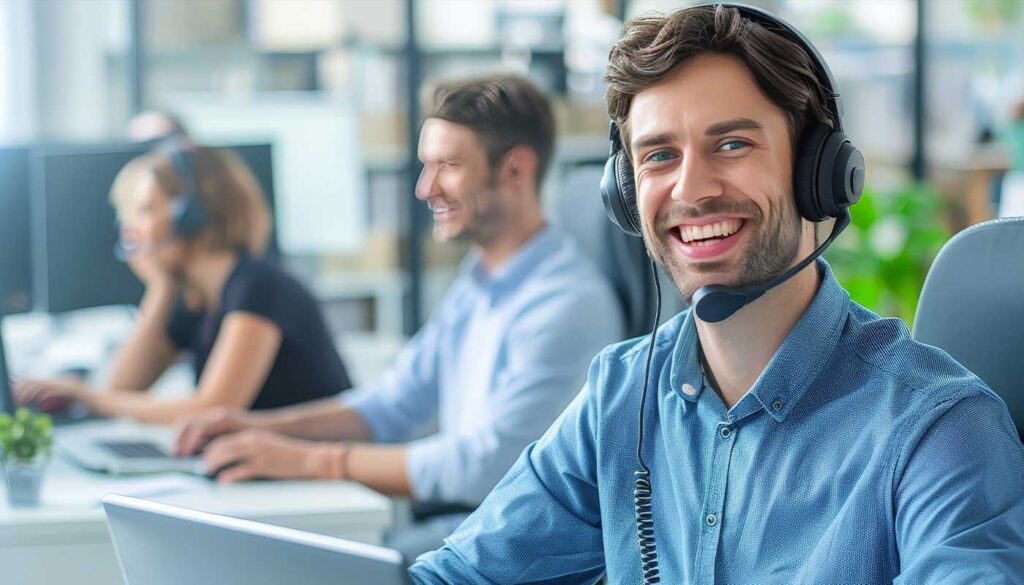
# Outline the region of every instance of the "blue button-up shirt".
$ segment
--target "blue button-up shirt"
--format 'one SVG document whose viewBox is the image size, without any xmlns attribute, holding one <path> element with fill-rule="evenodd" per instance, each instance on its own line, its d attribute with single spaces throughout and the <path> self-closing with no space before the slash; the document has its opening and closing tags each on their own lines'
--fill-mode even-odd
<svg viewBox="0 0 1024 585">
<path fill-rule="evenodd" d="M 406 456 L 408 476 L 415 499 L 477 505 L 503 477 L 527 444 L 539 438 L 571 401 L 584 381 L 588 362 L 607 344 L 623 339 L 622 311 L 609 284 L 571 240 L 553 227 L 543 228 L 500 268 L 490 273 L 472 252 L 432 318 L 401 352 L 392 371 L 376 382 L 360 389 L 345 400 L 366 420 L 376 442 L 404 442 L 429 419 L 437 417 L 439 433 L 409 443 Z"/>
<path fill-rule="evenodd" d="M 1024 451 L 1003 402 L 982 382 L 939 349 L 913 342 L 902 321 L 880 318 L 850 300 L 822 260 L 818 265 L 824 279 L 813 301 L 749 392 L 729 411 L 705 378 L 698 360 L 698 337 L 692 316 L 686 311 L 658 330 L 652 371 L 657 407 L 645 416 L 644 457 L 651 469 L 657 551 L 662 583 L 810 583 L 814 584 L 923 583 L 1020 583 L 1024 578 Z M 643 338 L 609 347 L 592 364 L 586 388 L 540 441 L 530 446 L 482 506 L 448 539 L 445 548 L 421 557 L 411 574 L 418 583 L 505 583 L 592 582 L 606 571 L 610 583 L 640 583 L 641 577 L 633 497 L 638 408 L 647 344 Z"/>
</svg>

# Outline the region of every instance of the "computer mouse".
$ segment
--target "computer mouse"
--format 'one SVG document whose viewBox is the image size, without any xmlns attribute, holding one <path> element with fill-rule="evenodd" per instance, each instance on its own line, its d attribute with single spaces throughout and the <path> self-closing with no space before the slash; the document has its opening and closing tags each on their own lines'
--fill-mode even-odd
<svg viewBox="0 0 1024 585">
<path fill-rule="evenodd" d="M 235 467 L 241 463 L 239 462 L 233 462 L 214 470 L 207 469 L 204 477 L 212 481 L 217 481 L 222 473 L 230 469 Z"/>
</svg>

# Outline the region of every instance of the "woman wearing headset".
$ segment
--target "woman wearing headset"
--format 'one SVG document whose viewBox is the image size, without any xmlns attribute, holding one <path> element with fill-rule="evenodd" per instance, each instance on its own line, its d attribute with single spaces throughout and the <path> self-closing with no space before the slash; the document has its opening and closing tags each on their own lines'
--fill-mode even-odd
<svg viewBox="0 0 1024 585">
<path fill-rule="evenodd" d="M 170 424 L 183 415 L 217 407 L 274 408 L 331 396 L 352 386 L 314 299 L 301 285 L 262 256 L 272 223 L 261 190 L 246 166 L 230 151 L 197 147 L 185 142 L 138 157 L 125 167 L 114 182 L 111 198 L 123 226 L 120 249 L 132 270 L 146 285 L 136 328 L 114 358 L 105 389 L 93 390 L 77 380 L 22 380 L 15 384 L 15 394 L 22 403 L 63 398 L 81 401 L 100 415 L 132 418 L 149 423 Z M 150 387 L 184 350 L 191 352 L 196 372 L 196 392 L 186 397 L 157 397 L 141 391 Z"/>
</svg>

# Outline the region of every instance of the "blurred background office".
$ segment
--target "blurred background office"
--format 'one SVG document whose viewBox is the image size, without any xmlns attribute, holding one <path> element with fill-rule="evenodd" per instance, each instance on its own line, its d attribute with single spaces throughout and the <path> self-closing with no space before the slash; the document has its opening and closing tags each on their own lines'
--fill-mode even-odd
<svg viewBox="0 0 1024 585">
<path fill-rule="evenodd" d="M 8 323 L 14 371 L 97 364 L 127 329 L 142 287 L 109 254 L 116 232 L 107 198 L 110 178 L 142 147 L 130 145 L 143 111 L 170 111 L 201 143 L 236 146 L 272 199 L 276 250 L 285 266 L 313 290 L 349 358 L 356 383 L 385 364 L 402 339 L 420 327 L 453 277 L 465 247 L 436 245 L 430 238 L 428 211 L 413 198 L 421 84 L 428 79 L 502 70 L 526 73 L 555 97 L 559 131 L 557 158 L 544 189 L 545 204 L 556 219 L 581 206 L 601 214 L 597 182 L 607 149 L 602 77 L 608 52 L 625 18 L 653 10 L 669 11 L 694 1 L 636 0 L 3 0 L 0 4 L 0 288 L 4 313 L 29 313 Z M 1024 214 L 1024 113 L 1024 4 L 1016 0 L 747 0 L 790 19 L 815 42 L 831 65 L 845 99 L 847 131 L 868 158 L 868 194 L 854 210 L 854 226 L 827 255 L 855 298 L 881 314 L 912 320 L 925 273 L 939 247 L 955 232 L 1001 212 Z M 588 247 L 595 247 L 602 225 L 573 227 Z M 624 298 L 636 277 L 618 275 Z M 100 344 L 74 340 L 83 329 Z"/>
</svg>

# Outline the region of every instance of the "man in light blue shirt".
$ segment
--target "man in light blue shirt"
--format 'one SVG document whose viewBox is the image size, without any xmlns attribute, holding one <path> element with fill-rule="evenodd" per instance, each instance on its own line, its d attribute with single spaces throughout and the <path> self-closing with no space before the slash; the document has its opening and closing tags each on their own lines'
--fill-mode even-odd
<svg viewBox="0 0 1024 585">
<path fill-rule="evenodd" d="M 403 349 L 393 369 L 381 379 L 355 391 L 345 402 L 326 401 L 269 412 L 217 411 L 183 422 L 178 451 L 189 454 L 217 435 L 204 452 L 204 461 L 223 483 L 258 477 L 321 477 L 358 481 L 384 493 L 412 497 L 415 501 L 475 507 L 503 476 L 525 446 L 538 438 L 572 400 L 585 378 L 586 365 L 603 346 L 622 338 L 622 312 L 611 288 L 595 267 L 566 236 L 545 223 L 537 193 L 553 151 L 554 127 L 549 101 L 529 81 L 511 76 L 460 82 L 441 87 L 420 135 L 419 154 L 424 166 L 415 194 L 433 210 L 436 240 L 466 239 L 473 244 L 460 273 L 429 322 Z M 401 534 L 390 542 L 408 554 L 433 550 L 458 522 L 423 528 L 428 544 Z M 414 432 L 436 416 L 439 430 L 435 435 L 410 441 Z"/>
<path fill-rule="evenodd" d="M 817 191 L 801 184 L 803 168 L 830 154 L 804 149 L 807 126 L 817 123 L 837 129 L 839 108 L 831 108 L 809 52 L 778 26 L 768 26 L 729 7 L 699 7 L 631 21 L 610 56 L 607 99 L 636 183 L 636 218 L 652 256 L 667 270 L 684 300 L 697 304 L 664 325 L 652 336 L 610 346 L 593 361 L 585 388 L 542 439 L 528 447 L 500 484 L 438 551 L 422 556 L 411 571 L 415 583 L 593 583 L 605 574 L 609 583 L 865 584 L 870 583 L 1024 583 L 1024 451 L 1004 404 L 985 384 L 939 349 L 913 342 L 903 321 L 881 318 L 850 300 L 823 260 L 800 267 L 816 250 L 815 225 L 797 200 Z M 711 284 L 758 287 L 788 272 L 795 274 L 722 320 L 702 306 Z M 635 497 L 635 472 L 647 464 L 652 496 Z M 839 181 L 839 190 L 858 191 L 854 182 Z M 642 408 L 645 379 L 651 384 Z"/>
</svg>

